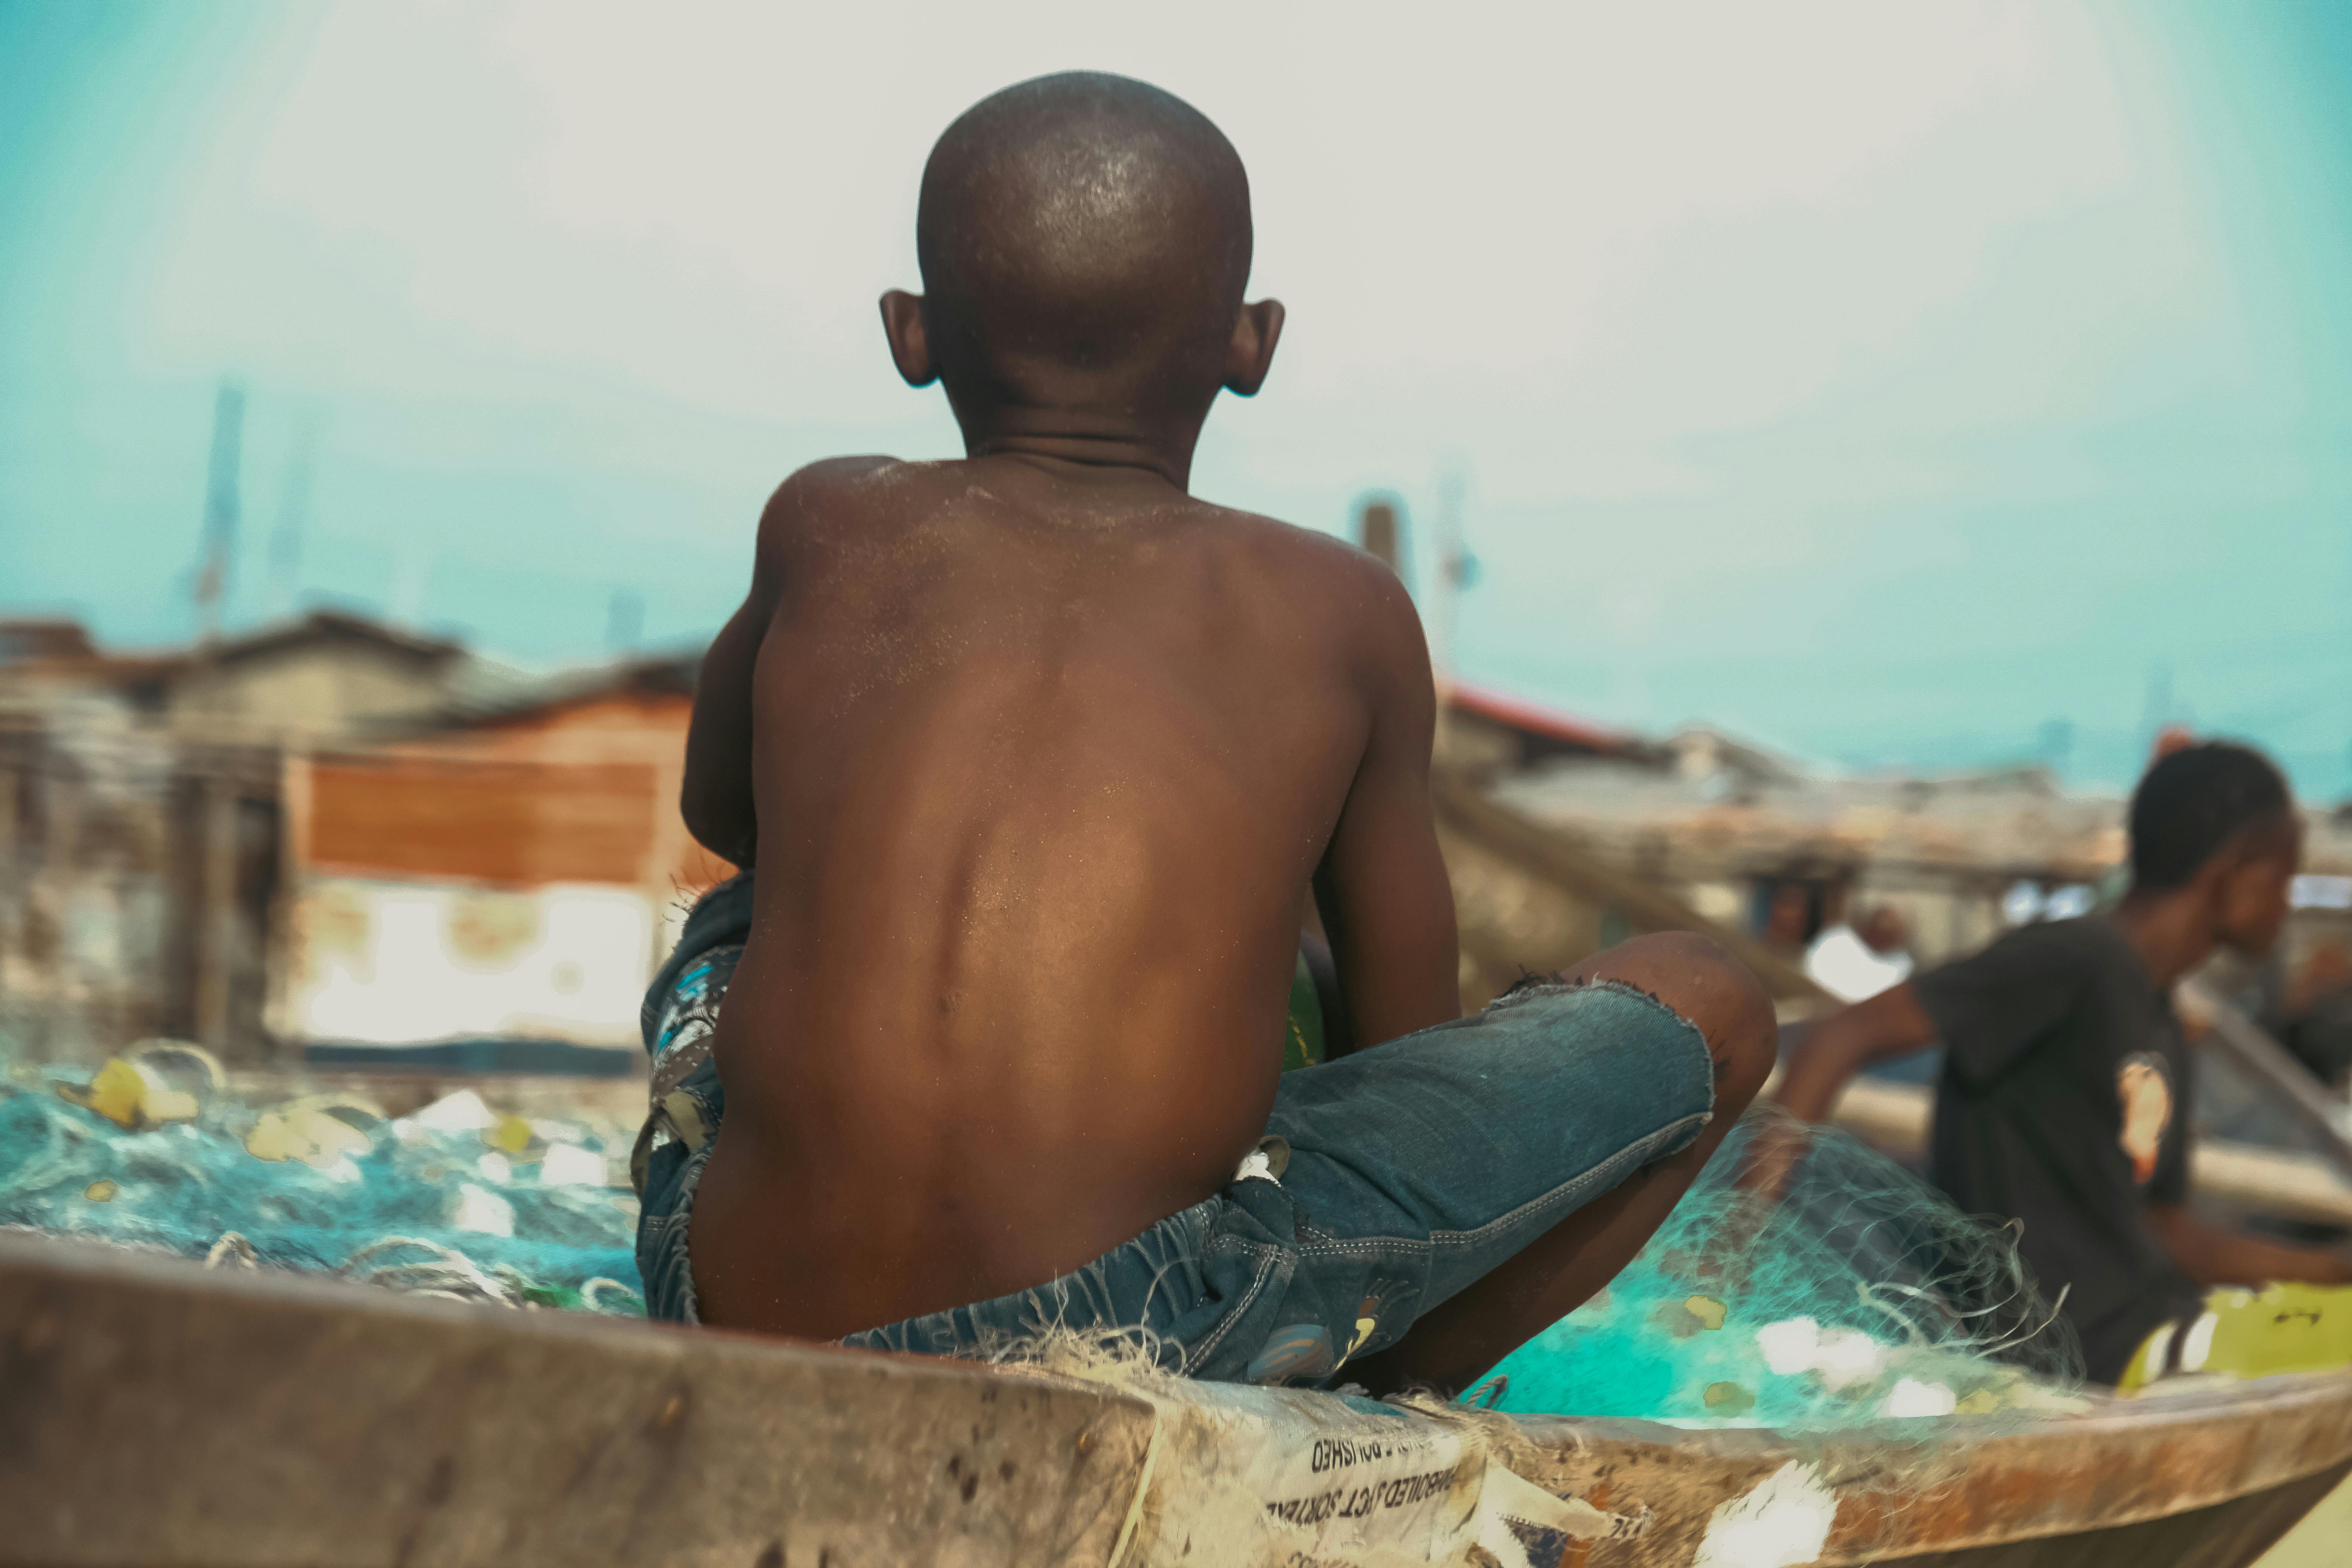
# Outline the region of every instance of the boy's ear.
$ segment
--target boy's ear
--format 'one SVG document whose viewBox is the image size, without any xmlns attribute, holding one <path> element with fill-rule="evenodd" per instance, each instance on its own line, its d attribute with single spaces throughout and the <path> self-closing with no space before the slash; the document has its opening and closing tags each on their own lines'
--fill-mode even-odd
<svg viewBox="0 0 2352 1568">
<path fill-rule="evenodd" d="M 1229 348 L 1223 386 L 1239 396 L 1252 396 L 1260 389 L 1267 375 L 1286 318 L 1285 307 L 1277 300 L 1268 300 L 1243 305 Z"/>
<path fill-rule="evenodd" d="M 902 378 L 912 387 L 924 387 L 936 379 L 939 373 L 929 344 L 920 296 L 897 289 L 886 291 L 879 301 L 882 319 L 894 363 Z"/>
</svg>

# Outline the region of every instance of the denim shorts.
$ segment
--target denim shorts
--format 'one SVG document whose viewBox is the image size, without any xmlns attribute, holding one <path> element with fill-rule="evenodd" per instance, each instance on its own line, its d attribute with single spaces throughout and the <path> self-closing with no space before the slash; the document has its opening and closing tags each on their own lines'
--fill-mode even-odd
<svg viewBox="0 0 2352 1568">
<path fill-rule="evenodd" d="M 1311 1384 L 1331 1380 L 1348 1362 L 1395 1344 L 1418 1317 L 1495 1268 L 1576 1209 L 1694 1141 L 1713 1114 L 1713 1064 L 1700 1031 L 1644 993 L 1607 983 L 1524 984 L 1480 1013 L 1281 1077 L 1263 1142 L 1227 1186 L 1068 1275 L 1013 1294 L 848 1335 L 845 1345 L 943 1355 L 985 1355 L 1046 1329 L 1134 1336 L 1170 1370 L 1219 1381 Z M 715 912 L 698 933 L 694 921 L 646 1002 L 646 1040 L 654 1055 L 654 1108 L 639 1146 L 639 1261 L 652 1317 L 696 1321 L 687 1237 L 692 1197 L 723 1122 L 724 1097 L 709 1048 L 710 1019 L 738 955 L 742 931 Z M 747 878 L 711 895 L 749 901 Z"/>
</svg>

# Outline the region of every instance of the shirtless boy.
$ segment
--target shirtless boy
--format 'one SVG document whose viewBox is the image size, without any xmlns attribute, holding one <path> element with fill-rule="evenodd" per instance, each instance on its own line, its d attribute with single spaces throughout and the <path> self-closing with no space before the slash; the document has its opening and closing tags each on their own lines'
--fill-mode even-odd
<svg viewBox="0 0 2352 1568">
<path fill-rule="evenodd" d="M 1211 122 L 1166 92 L 1118 77 L 1070 73 L 1009 88 L 964 114 L 933 150 L 920 189 L 917 245 L 926 293 L 882 298 L 889 352 L 910 385 L 941 383 L 965 437 L 964 460 L 833 459 L 786 479 L 761 519 L 750 595 L 706 658 L 688 744 L 685 819 L 702 844 L 755 872 L 707 899 L 647 1003 L 657 1108 L 645 1148 L 640 1258 L 655 1315 L 906 1352 L 969 1353 L 1050 1324 L 1097 1334 L 1142 1329 L 1165 1364 L 1207 1378 L 1462 1385 L 1608 1281 L 1664 1215 L 1769 1068 L 1771 1012 L 1744 968 L 1696 938 L 1643 939 L 1459 1019 L 1454 918 L 1427 800 L 1434 700 L 1419 621 L 1394 575 L 1335 540 L 1192 499 L 1185 488 L 1198 431 L 1220 390 L 1252 395 L 1265 378 L 1285 317 L 1277 302 L 1244 303 L 1253 228 L 1241 161 Z M 1285 1009 L 1308 897 L 1328 931 L 1355 1040 L 1383 1043 L 1306 1071 L 1279 1074 Z"/>
</svg>

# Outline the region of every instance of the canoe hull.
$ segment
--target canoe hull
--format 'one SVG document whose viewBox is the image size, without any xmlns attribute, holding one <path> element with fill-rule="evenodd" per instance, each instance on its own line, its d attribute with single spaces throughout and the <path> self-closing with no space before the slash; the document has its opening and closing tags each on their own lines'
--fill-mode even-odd
<svg viewBox="0 0 2352 1568">
<path fill-rule="evenodd" d="M 1319 1394 L 1208 1387 L 1159 1401 L 1093 1383 L 545 1312 L 524 1313 L 43 1241 L 0 1239 L 0 1563 L 163 1568 L 688 1563 L 770 1568 L 1230 1563 L 1182 1552 L 1199 1464 L 1234 1457 L 1234 1476 L 1306 1472 L 1312 1434 L 1376 1418 L 1439 1444 L 1452 1429 L 1438 1421 L 1354 1410 Z M 2286 1379 L 2011 1426 L 1951 1420 L 1922 1457 L 1901 1458 L 1863 1434 L 1800 1440 L 1768 1431 L 1683 1432 L 1643 1422 L 1531 1420 L 1486 1476 L 1489 1493 L 1526 1482 L 1596 1517 L 1647 1521 L 1622 1538 L 1522 1535 L 1533 1568 L 1682 1568 L 1716 1553 L 1726 1518 L 1799 1482 L 1825 1509 L 1819 1562 L 2017 1567 L 2233 1568 L 2250 1562 L 2352 1467 L 2352 1376 Z M 1227 1524 L 1262 1526 L 1263 1506 L 1236 1483 L 1217 1497 Z M 1461 1466 L 1453 1496 L 1475 1504 L 1483 1458 Z M 1327 1556 L 1339 1520 L 1297 1546 Z"/>
<path fill-rule="evenodd" d="M 1877 1560 L 1885 1568 L 2242 1568 L 2253 1563 L 2326 1498 L 2352 1470 L 2347 1465 L 2219 1504 L 2157 1519 L 2077 1533 Z M 2352 1542 L 2345 1554 L 2352 1560 Z"/>
</svg>

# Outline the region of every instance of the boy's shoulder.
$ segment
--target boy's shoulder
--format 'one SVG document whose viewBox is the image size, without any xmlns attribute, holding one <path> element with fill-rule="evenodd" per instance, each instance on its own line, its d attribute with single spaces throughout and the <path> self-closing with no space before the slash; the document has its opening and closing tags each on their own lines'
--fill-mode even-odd
<svg viewBox="0 0 2352 1568">
<path fill-rule="evenodd" d="M 1254 585 L 1289 619 L 1343 647 L 1350 646 L 1377 655 L 1384 664 L 1400 662 L 1427 674 L 1427 653 L 1419 613 L 1399 575 L 1376 557 L 1340 538 L 1261 514 L 1196 501 L 1211 519 L 1205 542 L 1240 569 L 1234 574 Z"/>
<path fill-rule="evenodd" d="M 814 562 L 863 558 L 904 539 L 940 513 L 958 488 L 947 463 L 910 462 L 880 454 L 823 458 L 794 470 L 775 488 L 761 509 L 754 552 L 761 568 L 772 572 L 796 571 Z"/>
<path fill-rule="evenodd" d="M 1322 611 L 1393 636 L 1409 631 L 1415 648 L 1422 643 L 1419 619 L 1409 595 L 1395 573 L 1374 556 L 1330 534 L 1188 495 L 1170 506 L 1153 510 L 1158 521 L 1184 531 L 1195 547 L 1230 562 L 1300 612 Z M 761 525 L 761 548 L 789 546 L 852 528 L 861 532 L 928 516 L 934 505 L 971 496 L 975 479 L 966 460 L 908 461 L 879 454 L 824 458 L 797 469 L 779 485 L 765 506 Z"/>
<path fill-rule="evenodd" d="M 882 492 L 898 491 L 919 479 L 922 470 L 940 465 L 909 463 L 882 454 L 828 458 L 810 463 L 789 474 L 772 493 L 763 509 L 761 524 L 763 538 L 772 531 L 787 532 L 821 525 L 845 510 L 861 512 L 884 503 Z"/>
</svg>

